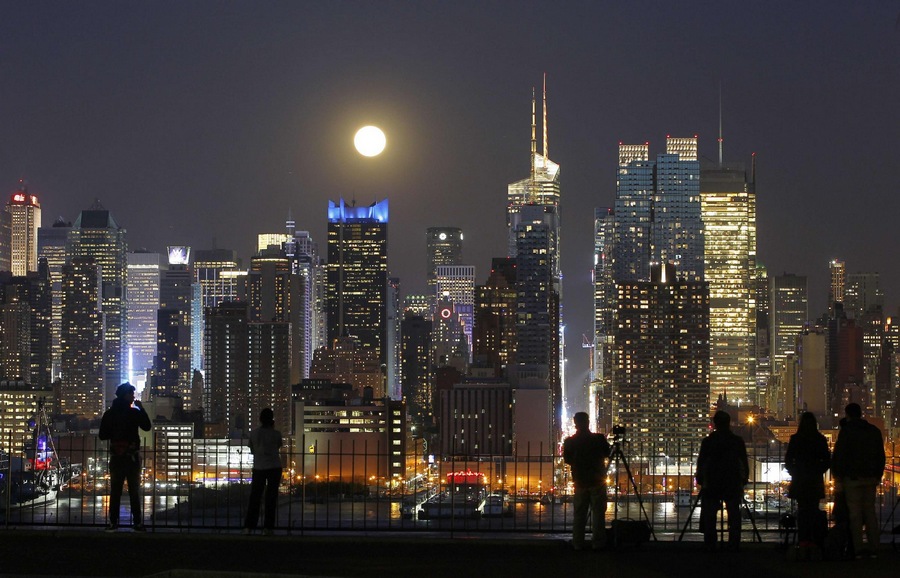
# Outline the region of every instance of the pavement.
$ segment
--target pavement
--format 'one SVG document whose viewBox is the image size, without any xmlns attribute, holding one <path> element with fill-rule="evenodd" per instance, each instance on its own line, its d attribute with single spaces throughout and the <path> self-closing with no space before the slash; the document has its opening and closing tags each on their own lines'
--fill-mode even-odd
<svg viewBox="0 0 900 578">
<path fill-rule="evenodd" d="M 873 578 L 897 576 L 900 563 L 900 544 L 882 543 L 876 559 L 794 562 L 783 547 L 772 543 L 744 543 L 738 552 L 706 552 L 699 541 L 677 542 L 672 535 L 660 537 L 660 541 L 602 551 L 573 551 L 567 535 L 542 535 L 478 534 L 460 535 L 409 533 L 404 534 L 322 533 L 299 535 L 245 536 L 236 531 L 207 532 L 152 531 L 140 534 L 126 529 L 107 534 L 100 529 L 29 529 L 0 528 L 0 578 L 28 576 L 61 577 L 107 576 L 167 578 L 349 577 L 388 577 L 425 576 L 432 578 L 490 577 L 495 578 L 543 576 L 576 577 L 633 576 L 637 578 L 715 576 L 769 578 L 790 577 L 843 578 L 850 574 Z"/>
</svg>

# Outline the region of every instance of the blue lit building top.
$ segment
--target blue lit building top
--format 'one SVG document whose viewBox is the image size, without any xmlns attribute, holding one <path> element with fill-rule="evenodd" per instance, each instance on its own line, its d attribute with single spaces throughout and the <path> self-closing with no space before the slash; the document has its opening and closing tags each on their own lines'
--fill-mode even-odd
<svg viewBox="0 0 900 578">
<path fill-rule="evenodd" d="M 329 200 L 328 213 L 328 222 L 369 222 L 388 223 L 388 200 L 386 199 L 367 206 L 355 206 L 355 203 L 348 206 L 342 197 L 338 203 Z"/>
</svg>

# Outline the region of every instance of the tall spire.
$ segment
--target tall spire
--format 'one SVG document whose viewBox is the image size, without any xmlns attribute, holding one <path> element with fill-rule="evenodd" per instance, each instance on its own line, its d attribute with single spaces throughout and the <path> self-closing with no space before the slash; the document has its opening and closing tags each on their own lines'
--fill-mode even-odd
<svg viewBox="0 0 900 578">
<path fill-rule="evenodd" d="M 545 159 L 548 159 L 548 136 L 547 113 L 546 79 L 547 76 L 545 71 L 543 78 L 543 117 L 542 121 L 543 137 L 543 151 L 542 153 Z"/>
<path fill-rule="evenodd" d="M 719 124 L 718 147 L 719 156 L 718 157 L 719 167 L 722 167 L 723 163 L 723 141 L 722 118 L 722 86 L 720 80 L 719 85 Z"/>
<path fill-rule="evenodd" d="M 535 90 L 533 86 L 532 93 L 532 113 L 531 136 L 531 160 L 530 185 L 528 202 L 532 203 L 536 202 L 536 190 L 535 192 L 536 182 L 535 168 L 536 160 L 536 107 Z"/>
</svg>

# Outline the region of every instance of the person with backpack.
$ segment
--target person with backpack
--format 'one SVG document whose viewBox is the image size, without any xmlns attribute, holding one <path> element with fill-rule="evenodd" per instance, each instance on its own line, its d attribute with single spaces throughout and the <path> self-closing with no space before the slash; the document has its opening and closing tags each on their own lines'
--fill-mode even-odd
<svg viewBox="0 0 900 578">
<path fill-rule="evenodd" d="M 836 484 L 836 491 L 842 491 L 846 501 L 852 543 L 856 558 L 875 557 L 879 538 L 879 530 L 875 507 L 876 490 L 883 476 L 886 461 L 882 434 L 879 429 L 862 418 L 862 411 L 859 404 L 851 403 L 845 407 L 846 424 L 841 429 L 835 444 L 831 468 Z M 867 543 L 863 543 L 863 526 L 865 526 Z"/>
<path fill-rule="evenodd" d="M 743 439 L 730 430 L 731 417 L 727 412 L 717 411 L 713 418 L 714 431 L 702 441 L 698 457 L 695 478 L 701 489 L 700 495 L 701 507 L 700 525 L 707 549 L 714 550 L 717 544 L 716 527 L 716 516 L 721 507 L 721 502 L 725 503 L 728 519 L 729 537 L 726 548 L 733 550 L 739 549 L 741 533 L 741 517 L 740 508 L 743 497 L 743 488 L 749 480 L 749 466 L 746 449 Z"/>
<path fill-rule="evenodd" d="M 111 406 L 102 416 L 98 439 L 109 441 L 109 455 L 110 493 L 107 531 L 114 532 L 119 528 L 119 510 L 124 483 L 127 479 L 130 500 L 133 526 L 134 530 L 141 532 L 146 530 L 143 521 L 143 511 L 140 490 L 141 458 L 139 453 L 140 445 L 139 429 L 149 431 L 152 426 L 150 418 L 140 401 L 135 399 L 135 387 L 127 382 L 117 386 L 116 397 Z"/>
</svg>

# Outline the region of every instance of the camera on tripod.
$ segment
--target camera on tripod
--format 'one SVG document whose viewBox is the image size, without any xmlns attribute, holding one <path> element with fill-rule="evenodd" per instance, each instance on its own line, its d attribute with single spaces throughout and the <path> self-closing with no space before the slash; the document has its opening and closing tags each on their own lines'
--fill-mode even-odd
<svg viewBox="0 0 900 578">
<path fill-rule="evenodd" d="M 613 443 L 617 443 L 625 441 L 626 437 L 626 426 L 622 425 L 614 425 L 612 428 L 612 432 L 610 438 Z"/>
</svg>

